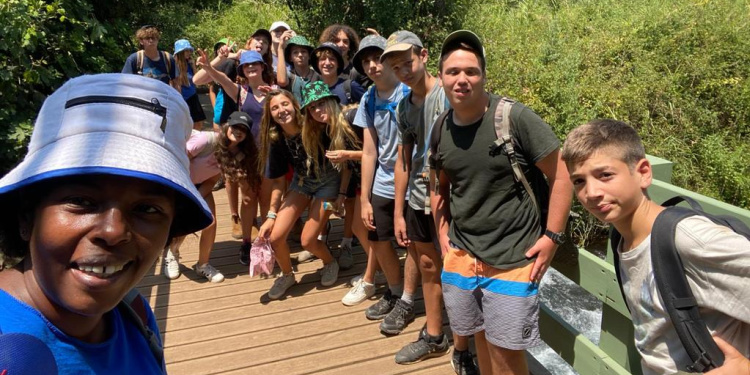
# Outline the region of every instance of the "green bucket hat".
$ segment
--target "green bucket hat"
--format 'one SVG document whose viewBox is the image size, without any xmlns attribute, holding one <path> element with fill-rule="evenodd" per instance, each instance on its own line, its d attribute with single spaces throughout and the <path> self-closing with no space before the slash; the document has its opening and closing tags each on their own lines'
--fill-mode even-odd
<svg viewBox="0 0 750 375">
<path fill-rule="evenodd" d="M 284 56 L 287 63 L 291 63 L 291 47 L 294 45 L 305 47 L 310 55 L 312 55 L 312 51 L 314 50 L 314 46 L 303 36 L 297 35 L 288 40 L 287 44 L 284 50 Z"/>
<path fill-rule="evenodd" d="M 302 96 L 304 100 L 303 109 L 307 107 L 310 104 L 321 99 L 327 98 L 329 97 L 334 98 L 337 102 L 341 102 L 340 101 L 339 97 L 331 92 L 328 86 L 325 82 L 321 81 L 314 81 L 316 82 L 311 82 L 304 86 L 302 90 Z"/>
</svg>

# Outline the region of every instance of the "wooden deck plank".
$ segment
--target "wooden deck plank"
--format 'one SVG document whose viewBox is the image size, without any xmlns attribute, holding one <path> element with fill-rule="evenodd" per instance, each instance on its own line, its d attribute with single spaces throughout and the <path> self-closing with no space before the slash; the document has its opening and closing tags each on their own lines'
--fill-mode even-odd
<svg viewBox="0 0 750 375">
<path fill-rule="evenodd" d="M 219 284 L 208 283 L 197 276 L 190 268 L 198 259 L 198 236 L 189 236 L 181 248 L 182 277 L 170 281 L 162 275 L 161 261 L 157 262 L 138 287 L 154 309 L 165 346 L 165 357 L 169 374 L 350 374 L 354 373 L 371 374 L 452 374 L 448 355 L 409 366 L 396 365 L 393 358 L 398 349 L 416 338 L 425 318 L 421 315 L 399 336 L 387 337 L 378 332 L 379 322 L 366 320 L 364 310 L 376 301 L 380 294 L 357 306 L 347 307 L 339 302 L 349 289 L 348 279 L 364 271 L 366 258 L 361 248 L 355 248 L 355 263 L 351 270 L 340 270 L 338 282 L 330 287 L 321 287 L 317 270 L 323 266 L 320 260 L 299 264 L 293 261 L 298 282 L 283 299 L 274 302 L 267 298 L 267 293 L 275 277 L 249 277 L 247 267 L 237 263 L 237 251 L 242 241 L 232 239 L 226 192 L 215 192 L 218 215 L 217 237 L 210 262 L 225 274 L 226 280 Z M 334 220 L 329 235 L 329 245 L 338 244 L 343 233 L 343 220 Z M 290 242 L 294 259 L 300 243 Z M 423 311 L 423 300 L 417 299 L 417 311 Z"/>
</svg>

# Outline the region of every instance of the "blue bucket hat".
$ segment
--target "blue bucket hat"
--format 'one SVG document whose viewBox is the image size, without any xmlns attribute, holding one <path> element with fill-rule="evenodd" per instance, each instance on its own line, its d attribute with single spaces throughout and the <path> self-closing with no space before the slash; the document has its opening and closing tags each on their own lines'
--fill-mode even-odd
<svg viewBox="0 0 750 375">
<path fill-rule="evenodd" d="M 251 51 L 246 51 L 241 54 L 239 64 L 237 67 L 237 74 L 244 78 L 245 76 L 242 68 L 244 65 L 258 62 L 262 63 L 265 68 L 265 64 L 266 65 L 261 54 L 254 50 L 249 50 Z"/>
<path fill-rule="evenodd" d="M 194 49 L 191 45 L 189 41 L 186 39 L 180 39 L 175 42 L 174 47 L 174 53 L 175 55 L 183 51 L 188 49 L 192 51 L 194 51 Z"/>
</svg>

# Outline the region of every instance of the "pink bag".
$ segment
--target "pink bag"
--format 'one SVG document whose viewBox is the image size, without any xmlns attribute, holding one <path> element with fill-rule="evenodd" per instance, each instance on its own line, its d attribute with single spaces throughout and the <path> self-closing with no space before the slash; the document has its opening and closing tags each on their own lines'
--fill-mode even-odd
<svg viewBox="0 0 750 375">
<path fill-rule="evenodd" d="M 250 252 L 249 273 L 251 277 L 263 273 L 269 275 L 273 274 L 275 259 L 273 250 L 269 241 L 262 237 L 257 237 L 253 243 Z"/>
</svg>

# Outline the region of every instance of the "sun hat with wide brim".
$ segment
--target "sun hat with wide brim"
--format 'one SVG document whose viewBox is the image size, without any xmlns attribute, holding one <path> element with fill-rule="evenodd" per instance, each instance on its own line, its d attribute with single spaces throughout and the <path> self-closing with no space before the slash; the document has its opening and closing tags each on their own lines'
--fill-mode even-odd
<svg viewBox="0 0 750 375">
<path fill-rule="evenodd" d="M 174 55 L 176 55 L 181 52 L 185 50 L 195 51 L 194 50 L 189 41 L 186 39 L 180 39 L 175 42 L 174 47 Z"/>
<path fill-rule="evenodd" d="M 0 199 L 12 199 L 13 193 L 39 182 L 61 177 L 107 174 L 141 179 L 162 185 L 173 190 L 178 201 L 178 212 L 172 225 L 172 234 L 176 236 L 192 233 L 208 226 L 214 220 L 208 206 L 191 181 L 186 145 L 192 130 L 192 122 L 187 105 L 179 92 L 158 80 L 131 74 L 99 74 L 81 76 L 68 81 L 46 99 L 37 117 L 27 153 L 23 161 L 0 180 Z"/>
<path fill-rule="evenodd" d="M 250 51 L 245 51 L 241 54 L 239 63 L 237 67 L 237 74 L 242 77 L 245 78 L 243 67 L 245 65 L 259 62 L 263 64 L 264 68 L 266 65 L 261 54 L 254 50 L 248 50 Z"/>
<path fill-rule="evenodd" d="M 379 35 L 368 35 L 360 41 L 359 50 L 355 54 L 352 59 L 352 63 L 354 68 L 360 73 L 364 75 L 367 73 L 364 69 L 362 65 L 362 59 L 365 54 L 373 50 L 377 50 L 384 51 L 386 47 L 386 39 Z"/>
<path fill-rule="evenodd" d="M 318 52 L 326 49 L 331 50 L 336 58 L 338 64 L 337 69 L 337 74 L 339 75 L 343 72 L 344 68 L 344 63 L 343 56 L 339 47 L 335 44 L 331 42 L 325 42 L 320 45 L 314 49 L 310 57 L 311 64 L 314 70 L 319 74 L 321 74 L 318 65 L 318 59 L 317 54 Z"/>
<path fill-rule="evenodd" d="M 335 94 L 331 92 L 328 86 L 325 82 L 321 81 L 314 81 L 316 82 L 311 82 L 305 85 L 302 90 L 302 95 L 304 102 L 302 106 L 303 109 L 313 102 L 326 98 L 334 98 L 337 102 L 341 102 L 340 101 L 339 97 Z"/>
<path fill-rule="evenodd" d="M 284 57 L 286 62 L 289 63 L 291 62 L 291 51 L 293 46 L 298 46 L 303 47 L 307 49 L 309 54 L 312 55 L 314 47 L 305 37 L 300 35 L 296 35 L 288 40 L 286 46 L 284 50 Z"/>
</svg>

